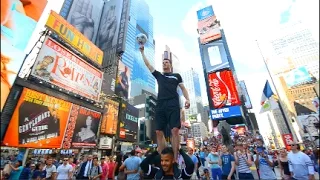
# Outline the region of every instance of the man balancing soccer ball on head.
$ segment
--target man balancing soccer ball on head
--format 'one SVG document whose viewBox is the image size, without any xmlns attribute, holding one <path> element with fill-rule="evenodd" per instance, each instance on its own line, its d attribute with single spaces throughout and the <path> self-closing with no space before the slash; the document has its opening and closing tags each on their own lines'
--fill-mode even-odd
<svg viewBox="0 0 320 180">
<path fill-rule="evenodd" d="M 158 93 L 155 118 L 156 122 L 156 132 L 158 148 L 159 155 L 165 147 L 165 143 L 164 131 L 168 125 L 171 130 L 172 140 L 172 147 L 174 154 L 174 158 L 177 162 L 180 142 L 179 130 L 181 126 L 180 115 L 180 103 L 179 96 L 177 92 L 178 85 L 180 87 L 184 96 L 186 100 L 185 107 L 187 110 L 190 106 L 189 96 L 187 91 L 184 85 L 180 74 L 176 73 L 171 73 L 172 65 L 170 60 L 166 58 L 163 59 L 163 74 L 156 70 L 150 64 L 144 53 L 144 46 L 140 46 L 140 51 L 145 64 L 152 74 L 157 80 L 158 84 Z"/>
</svg>

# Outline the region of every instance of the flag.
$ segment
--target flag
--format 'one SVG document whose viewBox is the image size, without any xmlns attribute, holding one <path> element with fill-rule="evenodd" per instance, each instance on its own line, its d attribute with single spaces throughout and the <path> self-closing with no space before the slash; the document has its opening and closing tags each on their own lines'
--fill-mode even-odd
<svg viewBox="0 0 320 180">
<path fill-rule="evenodd" d="M 277 102 L 274 98 L 275 97 L 272 97 L 270 98 L 264 102 L 264 103 L 261 108 L 260 113 L 260 114 L 268 111 L 274 110 L 278 108 L 279 108 L 279 106 Z"/>
<path fill-rule="evenodd" d="M 265 85 L 263 91 L 261 99 L 261 105 L 263 106 L 265 104 L 266 100 L 267 100 L 274 95 L 274 94 L 268 81 L 269 80 L 267 80 Z"/>
</svg>

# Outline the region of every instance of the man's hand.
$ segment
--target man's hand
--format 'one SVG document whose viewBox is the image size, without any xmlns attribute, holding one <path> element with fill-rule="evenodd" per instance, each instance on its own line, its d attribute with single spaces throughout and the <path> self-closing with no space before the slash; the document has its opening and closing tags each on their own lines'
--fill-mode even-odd
<svg viewBox="0 0 320 180">
<path fill-rule="evenodd" d="M 231 176 L 229 176 L 228 175 L 227 180 L 231 180 Z"/>
<path fill-rule="evenodd" d="M 139 50 L 140 50 L 141 53 L 144 53 L 144 46 L 140 46 Z"/>
<path fill-rule="evenodd" d="M 190 105 L 190 101 L 188 100 L 186 100 L 185 103 L 185 109 L 189 109 Z"/>
</svg>

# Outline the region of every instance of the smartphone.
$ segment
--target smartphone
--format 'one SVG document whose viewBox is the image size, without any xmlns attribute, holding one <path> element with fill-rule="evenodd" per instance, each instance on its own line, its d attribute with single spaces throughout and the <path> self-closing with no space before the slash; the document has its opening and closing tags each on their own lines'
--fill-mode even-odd
<svg viewBox="0 0 320 180">
<path fill-rule="evenodd" d="M 262 147 L 257 147 L 257 149 L 258 153 L 262 153 L 264 150 L 264 148 Z"/>
</svg>

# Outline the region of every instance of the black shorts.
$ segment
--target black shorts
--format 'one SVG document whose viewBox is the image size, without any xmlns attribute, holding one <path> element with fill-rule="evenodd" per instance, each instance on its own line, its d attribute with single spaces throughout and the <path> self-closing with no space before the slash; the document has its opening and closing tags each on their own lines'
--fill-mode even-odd
<svg viewBox="0 0 320 180">
<path fill-rule="evenodd" d="M 157 101 L 156 110 L 155 120 L 156 122 L 156 130 L 160 130 L 165 131 L 165 130 L 167 126 L 171 129 L 170 130 L 174 128 L 179 128 L 179 130 L 181 126 L 180 117 L 180 106 L 179 99 L 177 98 L 173 99 L 165 100 L 159 100 Z"/>
</svg>

